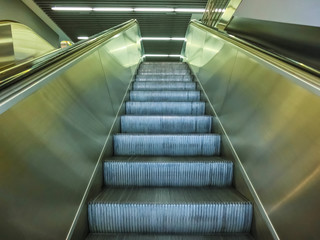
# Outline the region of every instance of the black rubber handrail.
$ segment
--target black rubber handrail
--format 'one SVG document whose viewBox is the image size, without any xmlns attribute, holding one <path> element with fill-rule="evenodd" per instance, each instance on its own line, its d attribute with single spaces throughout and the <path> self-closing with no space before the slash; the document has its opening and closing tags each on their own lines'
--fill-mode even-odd
<svg viewBox="0 0 320 240">
<path fill-rule="evenodd" d="M 14 84 L 19 82 L 25 78 L 39 71 L 52 65 L 53 64 L 86 48 L 91 49 L 104 42 L 111 38 L 113 36 L 112 33 L 121 28 L 129 28 L 135 24 L 138 20 L 132 19 L 128 21 L 118 25 L 99 33 L 92 36 L 85 40 L 80 41 L 71 46 L 66 48 L 60 49 L 54 51 L 32 60 L 23 63 L 7 69 L 0 71 L 0 91 Z"/>
</svg>

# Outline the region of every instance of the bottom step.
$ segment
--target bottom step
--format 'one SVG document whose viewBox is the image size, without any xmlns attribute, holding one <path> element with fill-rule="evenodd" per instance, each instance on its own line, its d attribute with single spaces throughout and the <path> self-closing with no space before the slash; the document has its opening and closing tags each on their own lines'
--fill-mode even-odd
<svg viewBox="0 0 320 240">
<path fill-rule="evenodd" d="M 151 235 L 129 234 L 91 234 L 85 239 L 88 240 L 146 240 L 150 239 L 161 240 L 253 240 L 252 236 L 249 234 L 218 234 L 209 236 L 189 235 L 188 236 L 182 235 Z"/>
<path fill-rule="evenodd" d="M 171 234 L 203 234 L 226 233 L 248 233 L 250 230 L 252 214 L 252 205 L 236 191 L 230 188 L 205 188 L 201 187 L 193 188 L 177 188 L 173 187 L 165 188 L 136 188 L 132 187 L 124 188 L 116 188 L 112 187 L 104 190 L 89 204 L 88 208 L 89 226 L 90 232 L 95 233 L 148 233 Z"/>
</svg>

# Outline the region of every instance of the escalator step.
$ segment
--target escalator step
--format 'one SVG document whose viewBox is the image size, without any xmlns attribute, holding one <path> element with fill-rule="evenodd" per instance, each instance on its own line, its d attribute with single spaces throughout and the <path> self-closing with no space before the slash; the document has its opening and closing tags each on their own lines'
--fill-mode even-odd
<svg viewBox="0 0 320 240">
<path fill-rule="evenodd" d="M 167 63 L 163 62 L 158 63 L 154 63 L 150 62 L 149 63 L 145 62 L 141 64 L 140 65 L 139 69 L 159 68 L 166 69 L 189 69 L 188 65 L 185 63 L 173 63 L 175 62 Z"/>
<path fill-rule="evenodd" d="M 230 161 L 224 161 L 219 158 L 192 158 L 186 161 L 186 158 L 168 157 L 143 157 L 132 156 L 128 157 L 114 157 L 114 158 L 104 162 L 104 180 L 106 186 L 128 186 L 167 187 L 171 186 L 178 187 L 202 187 L 206 186 L 225 187 L 231 186 L 233 171 L 233 163 Z"/>
<path fill-rule="evenodd" d="M 152 234 L 154 235 L 140 234 L 114 234 L 96 233 L 92 233 L 85 239 L 88 240 L 147 240 L 151 239 L 158 240 L 253 240 L 252 236 L 250 234 L 242 233 L 221 234 L 209 235 L 202 235 L 204 236 L 196 235 L 158 235 Z"/>
<path fill-rule="evenodd" d="M 121 117 L 121 132 L 124 133 L 210 133 L 212 124 L 212 116 L 143 116 L 125 115 Z"/>
<path fill-rule="evenodd" d="M 160 101 L 158 102 L 167 101 L 181 101 L 179 102 L 188 101 L 200 101 L 200 91 L 131 91 L 130 94 L 130 100 L 133 101 Z"/>
<path fill-rule="evenodd" d="M 196 90 L 196 83 L 194 82 L 189 82 L 175 81 L 177 82 L 171 81 L 139 81 L 133 83 L 133 90 Z"/>
<path fill-rule="evenodd" d="M 137 75 L 136 77 L 136 81 L 192 81 L 193 79 L 194 78 L 190 75 L 188 74 L 186 75 L 173 75 L 175 76 L 169 75 Z"/>
<path fill-rule="evenodd" d="M 151 68 L 149 69 L 139 69 L 138 71 L 138 75 L 190 75 L 190 70 L 188 69 L 163 69 L 155 68 Z"/>
<path fill-rule="evenodd" d="M 204 115 L 205 111 L 205 102 L 133 102 L 129 101 L 131 102 L 126 102 L 126 114 L 133 115 Z"/>
<path fill-rule="evenodd" d="M 170 156 L 208 156 L 219 155 L 220 151 L 220 136 L 213 134 L 187 134 L 171 135 L 131 134 L 117 134 L 113 136 L 114 142 L 114 155 L 129 155 Z"/>
<path fill-rule="evenodd" d="M 90 232 L 97 233 L 117 232 L 120 233 L 152 233 L 201 234 L 224 233 L 249 232 L 252 219 L 252 205 L 238 193 L 234 189 L 226 188 L 176 188 L 172 187 L 166 188 L 145 188 L 107 188 L 98 195 L 95 200 L 89 203 L 88 211 Z"/>
</svg>

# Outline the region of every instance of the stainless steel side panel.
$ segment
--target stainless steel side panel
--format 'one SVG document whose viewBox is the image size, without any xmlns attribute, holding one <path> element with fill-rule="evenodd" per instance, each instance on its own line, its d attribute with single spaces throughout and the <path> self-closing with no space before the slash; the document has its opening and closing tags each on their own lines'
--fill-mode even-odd
<svg viewBox="0 0 320 240">
<path fill-rule="evenodd" d="M 104 45 L 82 56 L 71 64 L 66 66 L 54 75 L 48 75 L 47 84 L 13 105 L 0 116 L 0 221 L 0 239 L 66 239 L 75 216 L 94 169 L 99 159 L 102 155 L 102 150 L 113 123 L 117 120 L 116 115 L 141 57 L 141 46 L 139 40 L 139 29 L 137 25 L 115 36 Z M 15 101 L 13 96 L 9 101 Z"/>
<path fill-rule="evenodd" d="M 263 207 L 262 212 L 269 225 L 270 230 L 275 229 L 274 238 L 278 236 L 282 239 L 318 239 L 320 234 L 320 159 L 320 107 L 319 88 L 279 68 L 220 38 L 212 33 L 198 28 L 191 24 L 188 31 L 185 53 L 187 61 L 199 79 L 225 130 L 227 138 L 231 141 L 236 155 L 240 160 L 247 176 L 247 183 L 253 184 L 250 189 L 256 200 L 261 201 Z"/>
<path fill-rule="evenodd" d="M 7 65 L 12 63 L 15 59 L 14 52 L 13 43 L 11 26 L 9 24 L 1 25 L 0 23 L 0 69 Z"/>
</svg>

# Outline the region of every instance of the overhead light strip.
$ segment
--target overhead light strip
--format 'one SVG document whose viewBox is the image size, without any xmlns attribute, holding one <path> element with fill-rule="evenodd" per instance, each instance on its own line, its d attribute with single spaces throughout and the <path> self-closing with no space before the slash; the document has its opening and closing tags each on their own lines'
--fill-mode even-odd
<svg viewBox="0 0 320 240">
<path fill-rule="evenodd" d="M 143 59 L 145 57 L 177 57 L 184 58 L 183 56 L 175 54 L 147 54 L 143 55 Z"/>
<path fill-rule="evenodd" d="M 87 11 L 108 12 L 167 12 L 188 13 L 201 13 L 205 12 L 205 9 L 193 8 L 138 8 L 118 7 L 98 7 L 94 8 L 88 7 L 52 7 L 51 9 L 55 11 Z M 217 9 L 215 10 L 219 10 L 221 9 Z"/>
<path fill-rule="evenodd" d="M 84 36 L 79 36 L 78 38 L 79 40 L 88 39 L 90 37 Z"/>
<path fill-rule="evenodd" d="M 186 39 L 187 38 L 177 37 L 142 37 L 141 40 L 151 40 L 151 41 L 153 40 L 158 41 L 156 40 L 161 41 L 171 41 L 169 40 L 178 41 L 185 41 Z"/>
</svg>

